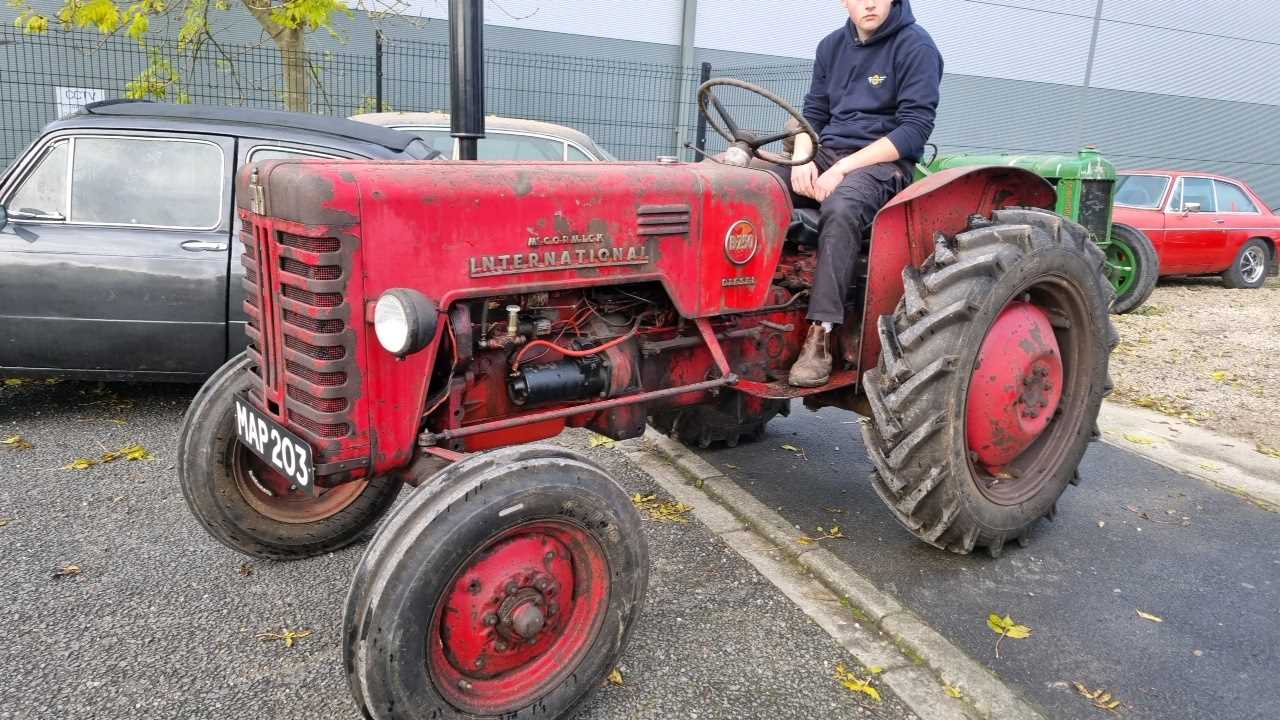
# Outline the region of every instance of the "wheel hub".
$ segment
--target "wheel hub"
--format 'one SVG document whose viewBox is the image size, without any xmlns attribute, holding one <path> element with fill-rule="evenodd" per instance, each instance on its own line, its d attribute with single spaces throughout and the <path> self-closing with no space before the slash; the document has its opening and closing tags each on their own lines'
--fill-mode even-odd
<svg viewBox="0 0 1280 720">
<path fill-rule="evenodd" d="M 579 527 L 548 521 L 525 525 L 505 533 L 478 551 L 459 571 L 440 605 L 428 640 L 432 647 L 429 665 L 438 688 L 458 708 L 487 715 L 526 703 L 532 694 L 544 693 L 588 646 L 607 606 L 607 567 L 598 545 Z"/>
<path fill-rule="evenodd" d="M 971 459 L 991 473 L 997 473 L 1023 453 L 1047 428 L 1062 399 L 1063 367 L 1060 350 L 1049 318 L 1045 312 L 1029 302 L 1016 301 L 1006 306 L 988 331 L 980 350 L 969 388 L 966 418 L 966 435 Z"/>
</svg>

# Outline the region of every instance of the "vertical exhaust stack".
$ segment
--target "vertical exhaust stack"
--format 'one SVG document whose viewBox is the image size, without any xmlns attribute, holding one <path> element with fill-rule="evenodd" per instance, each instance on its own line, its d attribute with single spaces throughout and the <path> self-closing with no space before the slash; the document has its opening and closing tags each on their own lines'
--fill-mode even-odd
<svg viewBox="0 0 1280 720">
<path fill-rule="evenodd" d="M 483 29 L 483 0 L 450 0 L 450 51 L 451 135 L 459 140 L 459 158 L 463 160 L 477 160 L 478 140 L 485 137 Z"/>
</svg>

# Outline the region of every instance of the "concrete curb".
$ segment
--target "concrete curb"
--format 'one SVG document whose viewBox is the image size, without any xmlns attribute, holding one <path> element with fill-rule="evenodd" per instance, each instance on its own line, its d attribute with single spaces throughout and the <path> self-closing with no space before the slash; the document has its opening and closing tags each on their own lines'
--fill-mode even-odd
<svg viewBox="0 0 1280 720">
<path fill-rule="evenodd" d="M 785 593 L 866 667 L 877 665 L 885 670 L 876 678 L 924 720 L 955 718 L 998 720 L 1045 720 L 1044 716 L 980 664 L 969 657 L 898 602 L 824 548 L 796 543 L 801 534 L 781 517 L 678 442 L 649 429 L 643 438 L 620 444 L 626 454 L 678 500 L 694 507 L 695 516 Z M 961 691 L 963 702 L 946 694 L 943 683 Z"/>
<path fill-rule="evenodd" d="M 1153 411 L 1105 401 L 1099 416 L 1099 424 L 1104 442 L 1186 475 L 1196 478 L 1228 492 L 1248 498 L 1264 509 L 1280 513 L 1280 461 L 1257 452 L 1250 441 L 1226 435 L 1188 424 Z M 1140 442 L 1129 441 L 1126 436 L 1139 438 Z"/>
</svg>

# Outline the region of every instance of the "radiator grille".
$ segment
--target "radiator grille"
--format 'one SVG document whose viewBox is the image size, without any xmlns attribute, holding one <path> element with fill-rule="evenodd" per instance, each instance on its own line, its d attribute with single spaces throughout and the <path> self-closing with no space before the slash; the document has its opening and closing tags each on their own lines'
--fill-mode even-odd
<svg viewBox="0 0 1280 720">
<path fill-rule="evenodd" d="M 334 334 L 342 332 L 346 324 L 340 319 L 318 319 L 302 315 L 290 310 L 284 310 L 283 315 L 284 319 L 287 324 L 302 328 L 314 333 L 325 334 Z"/>
<path fill-rule="evenodd" d="M 284 297 L 317 307 L 336 307 L 342 303 L 343 297 L 342 293 L 324 292 L 317 293 L 289 284 L 282 284 L 282 293 Z"/>
<path fill-rule="evenodd" d="M 319 412 L 330 413 L 342 412 L 347 409 L 349 403 L 345 397 L 331 398 L 320 398 L 294 385 L 288 385 L 288 396 L 303 403 Z"/>
<path fill-rule="evenodd" d="M 299 236 L 288 233 L 280 233 L 280 245 L 315 253 L 338 252 L 341 246 L 341 241 L 336 238 L 314 238 Z"/>
<path fill-rule="evenodd" d="M 292 258 L 284 257 L 281 261 L 281 270 L 288 273 L 315 280 L 334 280 L 341 277 L 341 267 L 336 265 L 323 265 L 317 266 L 308 264 Z"/>
<path fill-rule="evenodd" d="M 1104 242 L 1107 238 L 1113 182 L 1109 181 L 1085 180 L 1082 184 L 1078 222 L 1088 230 L 1095 242 Z"/>
<path fill-rule="evenodd" d="M 350 425 L 346 423 L 320 423 L 302 414 L 291 414 L 291 421 L 312 435 L 321 438 L 333 439 L 347 436 L 350 431 Z"/>
<path fill-rule="evenodd" d="M 296 351 L 318 360 L 334 361 L 343 359 L 347 353 L 343 345 L 327 346 L 319 346 L 313 345 L 291 335 L 285 335 L 285 346 Z"/>
<path fill-rule="evenodd" d="M 303 379 L 314 385 L 321 386 L 337 386 L 344 385 L 347 380 L 347 374 L 342 371 L 323 372 L 317 371 L 290 360 L 286 362 L 286 369 L 289 374 Z"/>
</svg>

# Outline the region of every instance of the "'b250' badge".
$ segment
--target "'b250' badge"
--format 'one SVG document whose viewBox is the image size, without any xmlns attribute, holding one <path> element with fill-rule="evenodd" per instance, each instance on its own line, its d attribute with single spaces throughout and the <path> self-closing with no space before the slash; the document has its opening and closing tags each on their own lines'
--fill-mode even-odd
<svg viewBox="0 0 1280 720">
<path fill-rule="evenodd" d="M 732 225 L 726 235 L 724 248 L 727 258 L 735 264 L 741 265 L 746 263 L 753 258 L 758 248 L 758 240 L 755 229 L 752 223 L 746 220 L 739 220 Z"/>
</svg>

